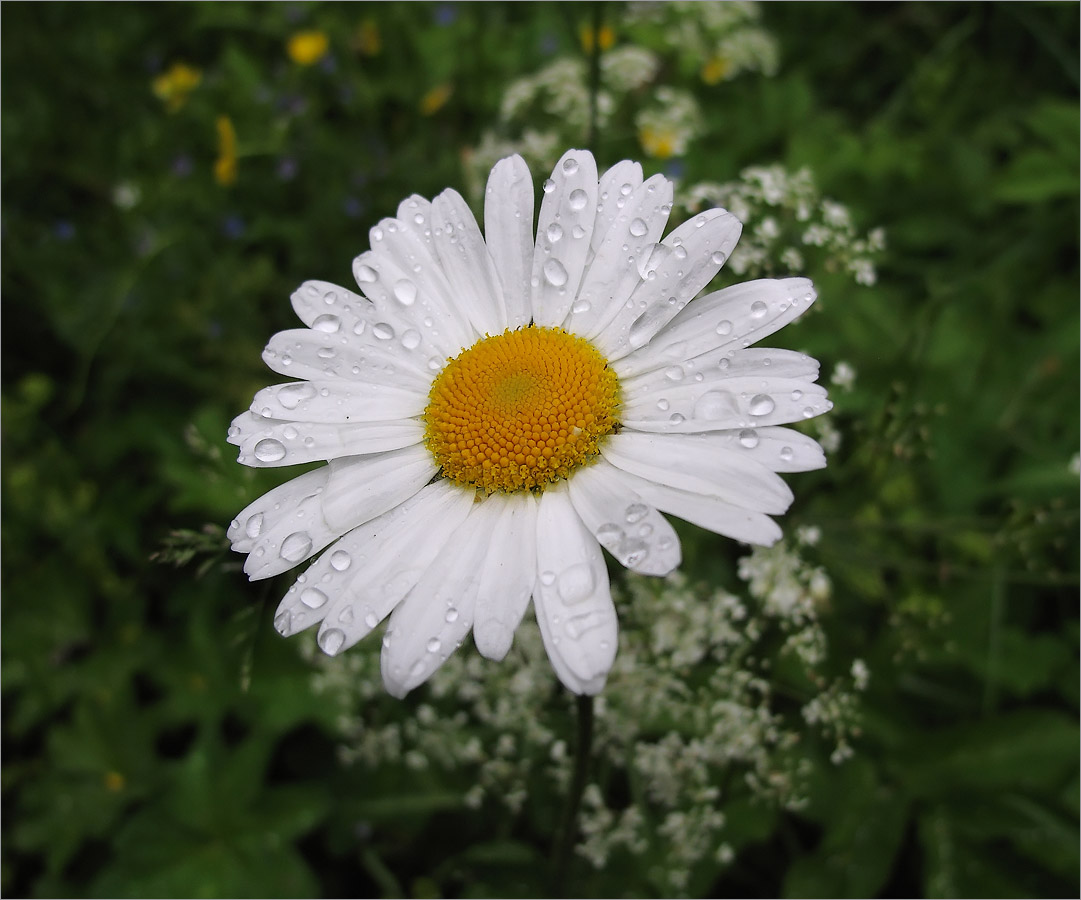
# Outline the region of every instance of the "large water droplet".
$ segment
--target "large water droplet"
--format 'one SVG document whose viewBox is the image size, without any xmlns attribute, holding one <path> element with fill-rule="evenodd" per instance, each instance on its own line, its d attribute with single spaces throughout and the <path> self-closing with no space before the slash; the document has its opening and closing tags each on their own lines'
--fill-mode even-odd
<svg viewBox="0 0 1081 900">
<path fill-rule="evenodd" d="M 291 562 L 299 562 L 309 554 L 312 546 L 312 540 L 308 532 L 297 532 L 290 535 L 283 540 L 280 550 L 281 557 Z"/>
<path fill-rule="evenodd" d="M 721 251 L 714 251 L 711 255 L 711 260 L 714 265 L 723 266 L 727 258 L 725 254 Z"/>
<path fill-rule="evenodd" d="M 317 609 L 327 604 L 328 598 L 324 592 L 314 588 L 307 588 L 301 594 L 300 601 L 310 608 Z"/>
<path fill-rule="evenodd" d="M 441 643 L 439 639 L 433 636 L 427 643 L 426 648 L 429 653 L 437 653 L 441 648 Z"/>
<path fill-rule="evenodd" d="M 563 287 L 567 282 L 568 278 L 568 274 L 565 268 L 558 260 L 550 259 L 543 265 L 543 273 L 546 279 L 555 287 Z"/>
<path fill-rule="evenodd" d="M 393 327 L 386 323 L 377 323 L 373 329 L 373 333 L 379 340 L 389 340 L 393 338 L 395 333 Z"/>
<path fill-rule="evenodd" d="M 760 319 L 765 316 L 768 311 L 768 309 L 765 303 L 761 301 L 756 301 L 751 305 L 750 312 L 751 318 Z"/>
<path fill-rule="evenodd" d="M 449 623 L 454 623 L 459 618 L 459 613 L 457 609 L 453 607 L 449 607 L 445 615 L 445 621 Z"/>
<path fill-rule="evenodd" d="M 338 550 L 333 552 L 330 558 L 330 564 L 332 568 L 339 572 L 347 570 L 350 566 L 352 561 L 350 554 L 342 550 Z"/>
<path fill-rule="evenodd" d="M 254 448 L 254 454 L 257 459 L 263 462 L 272 462 L 280 460 L 286 456 L 286 448 L 280 441 L 270 438 L 259 441 Z"/>
<path fill-rule="evenodd" d="M 316 389 L 307 381 L 288 385 L 282 388 L 278 391 L 277 398 L 279 402 L 284 408 L 292 410 L 296 408 L 302 401 L 310 399 L 316 395 Z"/>
<path fill-rule="evenodd" d="M 626 521 L 630 524 L 635 524 L 639 522 L 647 516 L 649 512 L 649 507 L 640 503 L 629 504 L 625 511 L 625 515 Z"/>
<path fill-rule="evenodd" d="M 550 193 L 554 190 L 556 186 L 554 180 L 549 178 L 544 181 L 542 185 L 542 189 L 546 194 Z"/>
<path fill-rule="evenodd" d="M 676 365 L 665 368 L 665 376 L 672 381 L 679 381 L 683 379 L 685 375 L 685 372 L 682 366 Z"/>
<path fill-rule="evenodd" d="M 546 235 L 550 243 L 555 243 L 561 240 L 563 236 L 563 228 L 557 223 L 551 223 L 546 230 Z"/>
<path fill-rule="evenodd" d="M 330 314 L 324 314 L 315 318 L 312 323 L 313 330 L 319 331 L 325 333 L 336 333 L 340 330 L 341 321 L 338 316 Z"/>
<path fill-rule="evenodd" d="M 371 267 L 367 265 L 360 265 L 355 272 L 355 276 L 359 284 L 376 282 L 378 278 L 378 273 Z"/>
<path fill-rule="evenodd" d="M 739 442 L 741 446 L 748 449 L 752 449 L 758 446 L 759 442 L 759 438 L 757 432 L 753 429 L 745 429 L 740 431 L 739 436 Z"/>
<path fill-rule="evenodd" d="M 707 420 L 718 420 L 735 411 L 736 405 L 730 393 L 723 391 L 708 391 L 696 400 L 693 410 L 693 418 Z"/>
<path fill-rule="evenodd" d="M 409 329 L 402 335 L 401 342 L 403 347 L 408 350 L 416 349 L 421 344 L 421 336 L 417 330 Z"/>
<path fill-rule="evenodd" d="M 249 538 L 253 539 L 258 537 L 262 530 L 264 518 L 263 513 L 257 513 L 249 517 L 245 525 L 245 533 Z"/>
<path fill-rule="evenodd" d="M 618 542 L 624 535 L 623 529 L 613 523 L 606 523 L 599 526 L 596 531 L 595 535 L 598 541 L 606 546 L 611 546 Z"/>
<path fill-rule="evenodd" d="M 770 414 L 775 408 L 775 402 L 769 395 L 763 394 L 758 394 L 751 398 L 748 410 L 752 416 L 764 416 Z"/>
<path fill-rule="evenodd" d="M 364 617 L 364 623 L 367 628 L 373 629 L 378 625 L 380 620 L 376 614 L 369 610 Z M 384 638 L 384 646 L 388 646 L 388 638 Z"/>
<path fill-rule="evenodd" d="M 562 165 L 563 171 L 569 176 L 571 176 L 578 172 L 579 168 L 579 164 L 577 160 L 572 157 L 565 160 Z"/>
<path fill-rule="evenodd" d="M 576 211 L 584 209 L 588 202 L 588 196 L 584 190 L 576 189 L 569 194 L 568 202 L 571 209 Z"/>
<path fill-rule="evenodd" d="M 665 412 L 669 410 L 670 404 L 668 400 L 664 398 L 662 398 L 657 401 L 656 406 L 660 411 Z"/>
<path fill-rule="evenodd" d="M 783 461 L 787 462 L 791 462 L 794 456 L 793 449 L 789 446 L 783 446 L 780 451 L 780 456 Z"/>
<path fill-rule="evenodd" d="M 331 628 L 320 633 L 317 640 L 319 645 L 323 652 L 330 656 L 334 656 L 341 650 L 346 638 L 345 634 L 341 629 Z"/>
<path fill-rule="evenodd" d="M 348 626 L 355 620 L 355 612 L 353 606 L 347 606 L 342 609 L 338 616 L 338 621 L 343 624 Z"/>
<path fill-rule="evenodd" d="M 405 279 L 397 281 L 394 286 L 393 291 L 395 298 L 404 306 L 412 306 L 416 299 L 417 295 L 417 287 L 412 281 Z"/>
<path fill-rule="evenodd" d="M 635 218 L 630 222 L 629 229 L 632 236 L 639 237 L 644 236 L 648 231 L 648 224 L 641 218 Z"/>
<path fill-rule="evenodd" d="M 570 604 L 582 602 L 593 593 L 595 582 L 593 570 L 589 565 L 582 563 L 570 566 L 559 575 L 557 589 L 564 602 Z"/>
</svg>

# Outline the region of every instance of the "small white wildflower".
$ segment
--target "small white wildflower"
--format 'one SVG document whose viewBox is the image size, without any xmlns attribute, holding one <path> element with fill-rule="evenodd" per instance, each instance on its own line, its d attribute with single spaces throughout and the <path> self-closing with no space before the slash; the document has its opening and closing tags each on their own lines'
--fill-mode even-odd
<svg viewBox="0 0 1081 900">
<path fill-rule="evenodd" d="M 866 663 L 861 659 L 857 659 L 852 662 L 850 672 L 855 686 L 858 691 L 865 691 L 869 683 L 870 673 Z"/>
<path fill-rule="evenodd" d="M 795 534 L 797 542 L 805 546 L 813 546 L 817 545 L 821 537 L 821 530 L 818 526 L 804 525 L 798 527 Z"/>
<path fill-rule="evenodd" d="M 112 196 L 114 204 L 120 209 L 127 211 L 135 207 L 139 202 L 141 198 L 141 191 L 138 186 L 131 182 L 121 182 L 115 186 Z"/>
<path fill-rule="evenodd" d="M 831 376 L 831 382 L 844 390 L 849 391 L 853 388 L 856 378 L 856 370 L 847 361 L 839 361 L 835 367 Z"/>
</svg>

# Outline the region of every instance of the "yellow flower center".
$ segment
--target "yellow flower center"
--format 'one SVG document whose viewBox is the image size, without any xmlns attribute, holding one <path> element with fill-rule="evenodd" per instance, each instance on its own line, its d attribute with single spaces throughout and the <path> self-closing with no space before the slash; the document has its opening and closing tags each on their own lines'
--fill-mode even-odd
<svg viewBox="0 0 1081 900">
<path fill-rule="evenodd" d="M 529 326 L 484 338 L 449 362 L 433 382 L 425 414 L 427 446 L 440 465 L 444 476 L 462 485 L 474 486 L 487 492 L 541 489 L 562 478 L 597 456 L 601 440 L 616 429 L 619 400 L 619 380 L 592 344 L 559 328 Z"/>
</svg>

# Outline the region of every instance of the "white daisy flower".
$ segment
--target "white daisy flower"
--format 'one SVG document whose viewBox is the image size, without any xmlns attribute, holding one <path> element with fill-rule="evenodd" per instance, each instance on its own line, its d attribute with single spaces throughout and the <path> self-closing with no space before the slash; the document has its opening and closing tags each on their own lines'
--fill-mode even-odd
<svg viewBox="0 0 1081 900">
<path fill-rule="evenodd" d="M 328 461 L 273 490 L 242 511 L 228 530 L 235 550 L 249 554 L 244 569 L 253 580 L 274 576 L 324 551 L 285 595 L 273 621 L 284 636 L 318 625 L 318 645 L 331 656 L 360 641 L 389 615 L 381 655 L 386 689 L 399 698 L 425 681 L 470 634 L 485 657 L 502 660 L 531 601 L 558 679 L 576 694 L 600 692 L 617 650 L 617 623 L 602 546 L 633 572 L 665 576 L 681 562 L 679 539 L 661 511 L 743 542 L 769 545 L 781 535 L 771 516 L 785 512 L 793 495 L 777 473 L 819 469 L 826 461 L 816 441 L 779 425 L 819 415 L 830 407 L 814 360 L 799 352 L 748 348 L 803 313 L 816 297 L 805 278 L 766 279 L 728 287 L 689 303 L 715 276 L 736 245 L 742 224 L 725 210 L 708 209 L 661 238 L 672 204 L 673 185 L 660 174 L 645 180 L 639 163 L 621 161 L 599 178 L 590 152 L 570 150 L 545 182 L 534 241 L 534 186 L 521 157 L 504 158 L 492 168 L 485 196 L 485 237 L 461 195 L 449 189 L 430 202 L 415 195 L 370 231 L 371 249 L 353 261 L 359 292 L 318 281 L 304 282 L 291 299 L 306 327 L 274 335 L 263 355 L 271 370 L 295 380 L 263 389 L 229 430 L 242 464 L 260 467 Z"/>
</svg>

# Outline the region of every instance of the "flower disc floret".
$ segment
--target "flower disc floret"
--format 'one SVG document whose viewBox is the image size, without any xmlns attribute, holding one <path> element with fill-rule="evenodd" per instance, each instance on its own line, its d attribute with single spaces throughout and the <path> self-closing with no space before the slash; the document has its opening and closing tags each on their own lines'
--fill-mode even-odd
<svg viewBox="0 0 1081 900">
<path fill-rule="evenodd" d="M 600 442 L 618 427 L 619 381 L 604 358 L 590 342 L 558 328 L 528 326 L 482 339 L 450 361 L 433 382 L 425 412 L 426 444 L 448 479 L 492 493 L 542 489 L 598 456 Z"/>
</svg>

